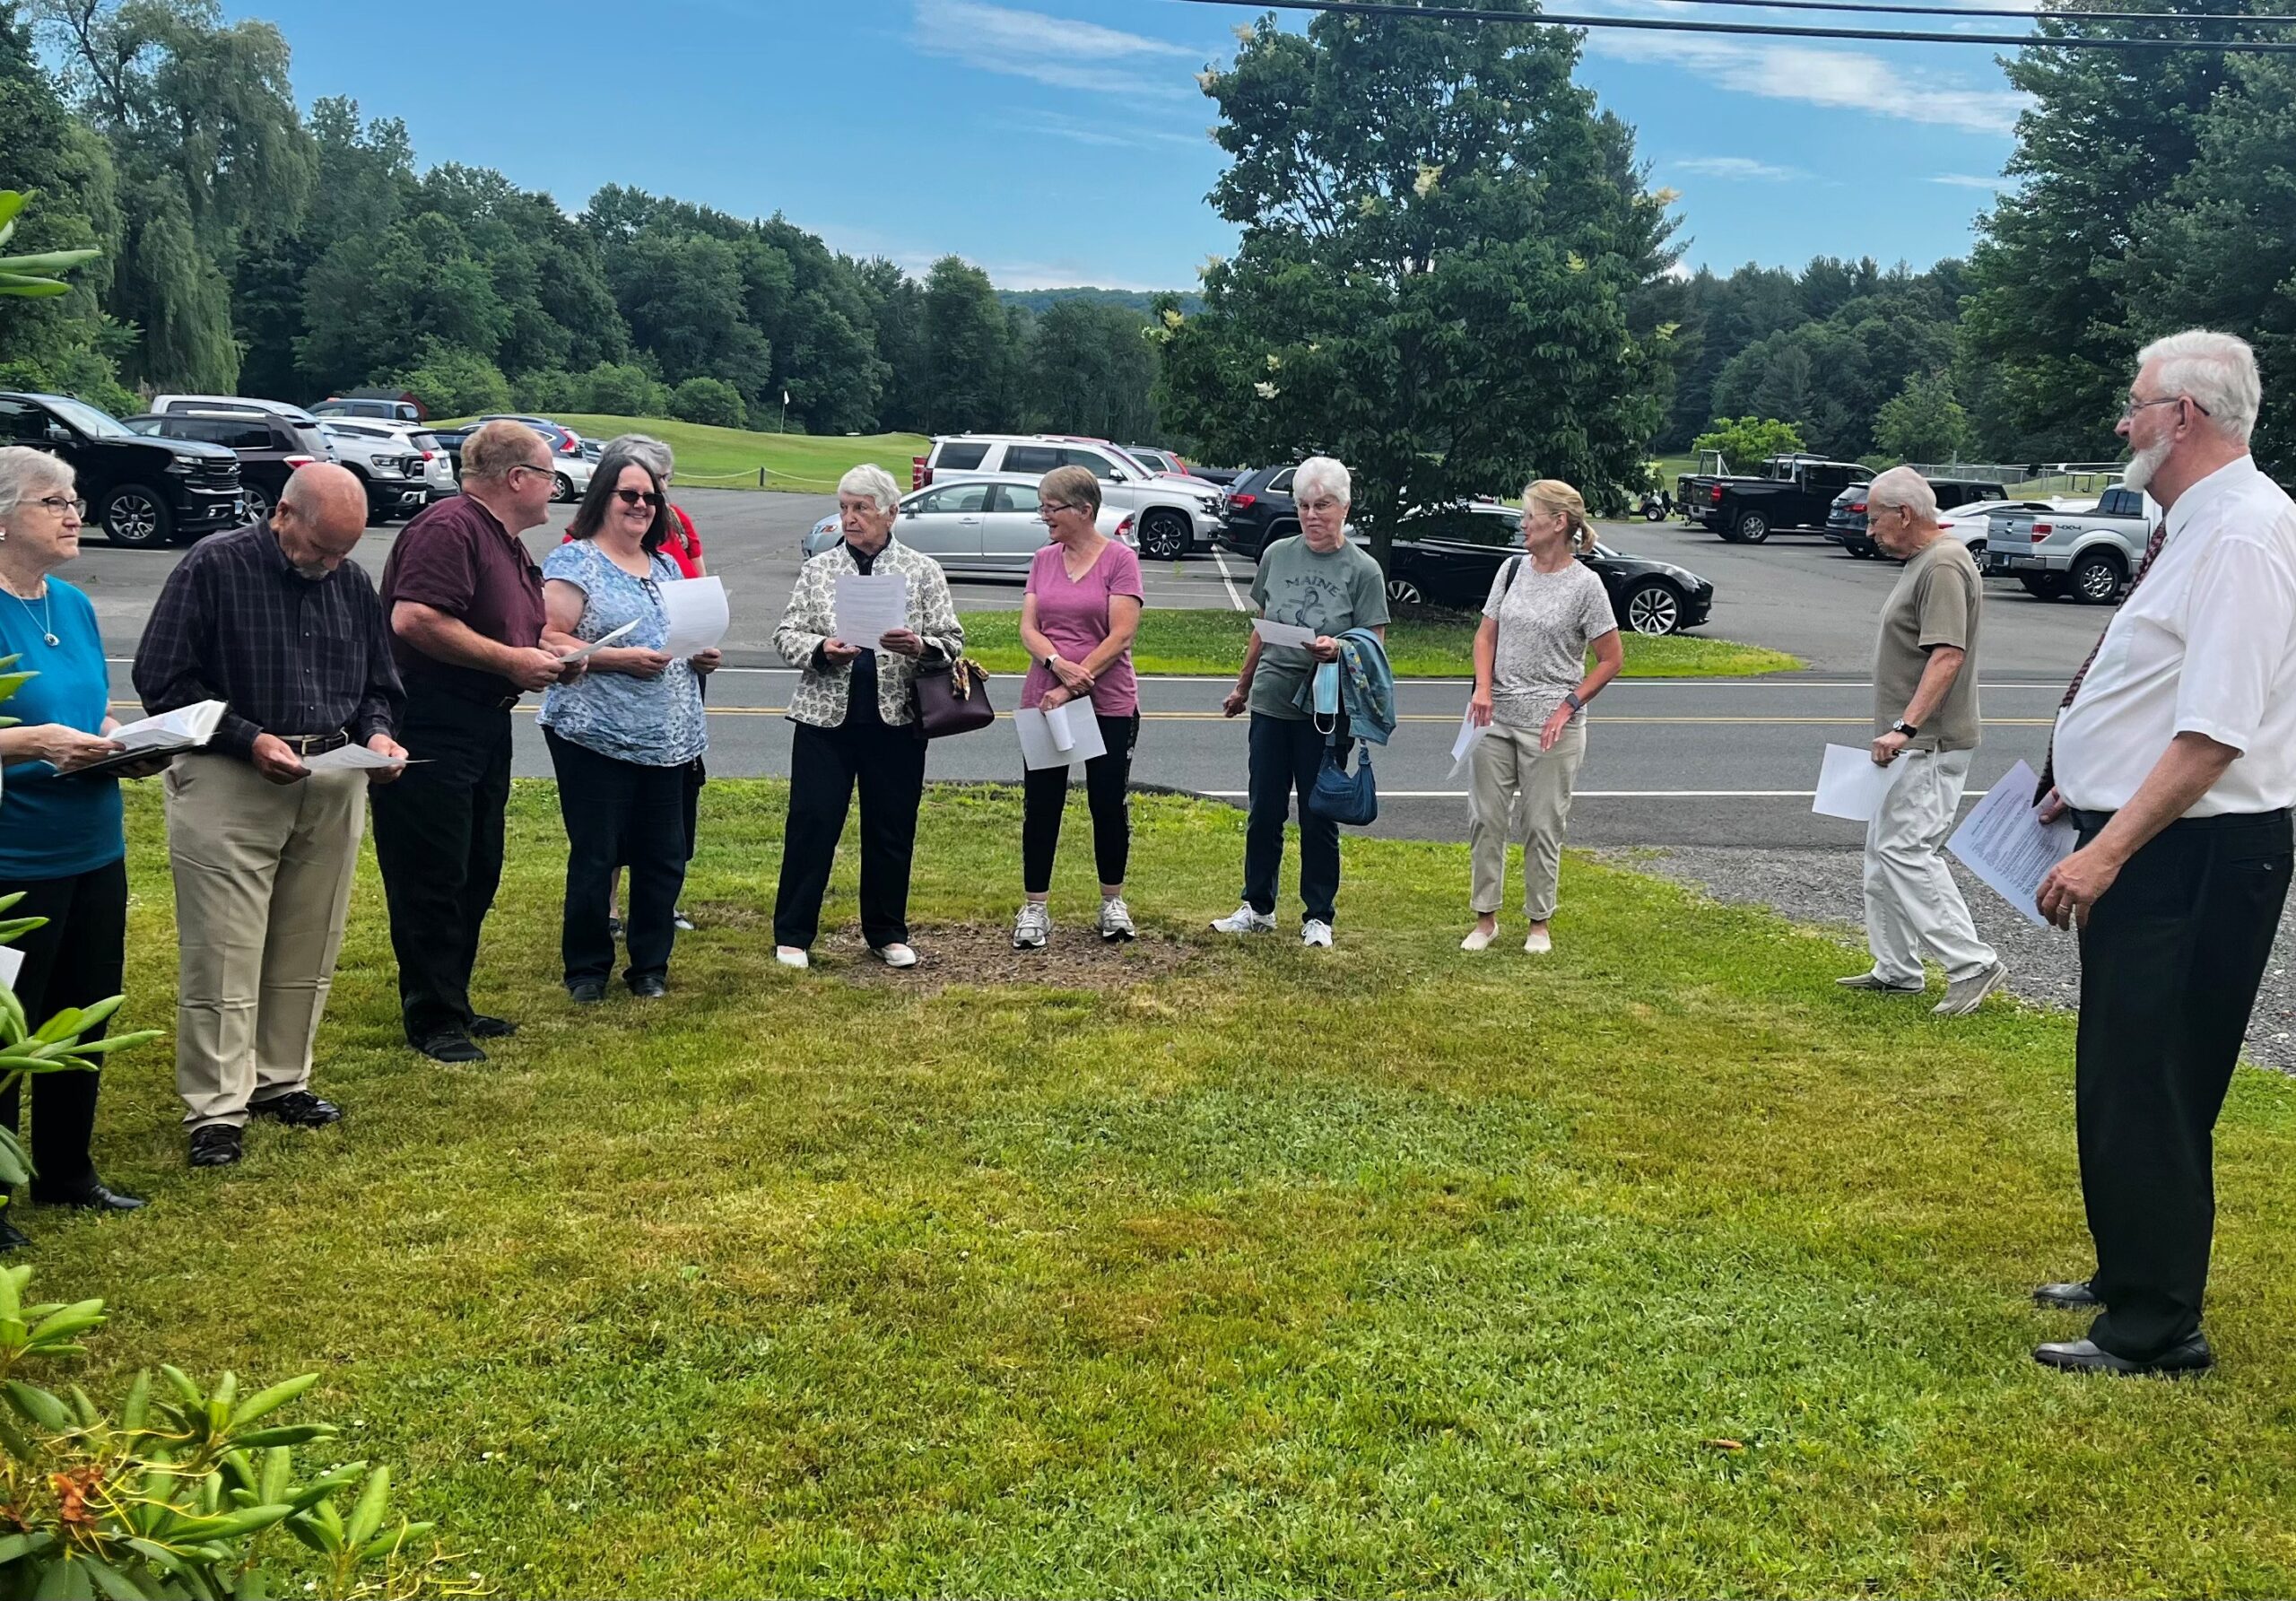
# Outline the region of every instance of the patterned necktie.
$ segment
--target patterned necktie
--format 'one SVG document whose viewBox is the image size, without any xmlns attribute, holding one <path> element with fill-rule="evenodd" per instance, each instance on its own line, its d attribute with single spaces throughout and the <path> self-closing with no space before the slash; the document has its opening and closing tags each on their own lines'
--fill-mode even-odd
<svg viewBox="0 0 2296 1601">
<path fill-rule="evenodd" d="M 2129 592 L 2130 598 L 2144 580 L 2164 545 L 2166 535 L 2166 516 L 2152 528 Z M 2060 702 L 2059 714 L 2071 708 L 2100 649 L 2105 637 L 2103 633 L 2075 672 Z M 2048 748 L 2034 796 L 2034 803 L 2037 806 L 2055 787 L 2053 761 L 2055 727 L 2053 724 Z"/>
</svg>

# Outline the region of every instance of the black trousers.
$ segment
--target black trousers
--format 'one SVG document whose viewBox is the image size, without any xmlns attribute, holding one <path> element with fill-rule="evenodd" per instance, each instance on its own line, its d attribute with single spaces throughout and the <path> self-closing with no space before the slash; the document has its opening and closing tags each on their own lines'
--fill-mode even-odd
<svg viewBox="0 0 2296 1601">
<path fill-rule="evenodd" d="M 804 949 L 818 936 L 821 908 L 857 783 L 859 795 L 861 848 L 859 904 L 863 936 L 873 948 L 908 941 L 906 909 L 928 745 L 909 727 L 849 715 L 846 724 L 833 729 L 795 724 L 788 809 L 774 918 L 776 944 Z"/>
<path fill-rule="evenodd" d="M 2083 967 L 2077 1051 L 2076 1110 L 2083 1188 L 2099 1266 L 2091 1284 L 2105 1306 L 2089 1336 L 2112 1353 L 2140 1362 L 2162 1354 L 2198 1328 L 2213 1230 L 2213 1132 L 2239 1053 L 2289 887 L 2292 862 L 2291 817 L 2284 812 L 2185 820 L 2170 825 L 2136 853 L 2092 909 L 2080 939 Z"/>
<path fill-rule="evenodd" d="M 1294 792 L 1300 799 L 1300 887 L 1306 918 L 1333 923 L 1340 875 L 1338 823 L 1313 814 L 1306 805 L 1325 756 L 1328 736 L 1311 718 L 1284 719 L 1253 711 L 1248 729 L 1248 813 L 1243 900 L 1263 916 L 1274 914 L 1287 822 Z M 1344 711 L 1337 727 L 1342 743 L 1349 738 Z"/>
<path fill-rule="evenodd" d="M 684 821 L 690 763 L 654 767 L 604 755 L 545 728 L 544 737 L 552 760 L 569 848 L 561 942 L 566 984 L 610 977 L 616 950 L 609 922 L 613 874 L 620 865 L 630 868 L 624 922 L 630 959 L 624 979 L 665 978 L 674 938 L 674 913 L 684 877 L 688 847 Z"/>
<path fill-rule="evenodd" d="M 83 874 L 64 878 L 0 883 L 0 895 L 22 892 L 25 898 L 0 917 L 46 917 L 48 923 L 21 936 L 13 946 L 24 957 L 13 988 L 34 1031 L 66 1007 L 82 1007 L 122 993 L 128 881 L 124 859 Z M 98 1180 L 90 1149 L 100 1083 L 98 1072 L 73 1070 L 39 1074 L 29 1079 L 32 1122 L 28 1149 L 34 1172 L 32 1196 L 69 1196 Z M 12 1087 L 0 1096 L 0 1118 L 11 1130 L 19 1127 L 19 1090 Z M 100 1024 L 83 1037 L 100 1040 L 108 1030 Z"/>
<path fill-rule="evenodd" d="M 1122 884 L 1127 872 L 1129 844 L 1128 778 L 1139 727 L 1137 711 L 1122 717 L 1096 717 L 1107 753 L 1085 761 L 1085 782 L 1099 881 L 1103 885 Z M 1025 775 L 1022 838 L 1024 891 L 1032 895 L 1048 891 L 1069 786 L 1070 768 L 1054 767 L 1029 770 Z"/>
<path fill-rule="evenodd" d="M 415 761 L 396 782 L 372 790 L 373 832 L 398 967 L 404 1026 L 409 1041 L 418 1045 L 439 1034 L 465 1034 L 475 1016 L 467 993 L 483 924 L 498 887 L 503 861 L 504 816 L 510 780 L 511 728 L 509 710 L 433 692 L 411 693 L 399 738 Z"/>
</svg>

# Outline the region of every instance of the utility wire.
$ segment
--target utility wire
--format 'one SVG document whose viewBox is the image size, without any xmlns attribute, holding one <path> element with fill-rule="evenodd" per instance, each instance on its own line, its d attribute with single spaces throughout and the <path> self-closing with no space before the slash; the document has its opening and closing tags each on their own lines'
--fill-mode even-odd
<svg viewBox="0 0 2296 1601">
<path fill-rule="evenodd" d="M 2210 13 L 2050 10 L 2039 13 L 2030 7 L 1989 7 L 1880 3 L 1876 0 L 1679 0 L 1689 4 L 1771 10 L 1883 13 L 1961 18 L 1979 17 L 2148 24 L 2228 23 L 2268 26 L 2296 26 L 2296 13 Z"/>
<path fill-rule="evenodd" d="M 2296 40 L 2137 38 L 1877 30 L 1496 11 L 1461 6 L 1394 4 L 1385 0 L 1184 0 L 1193 4 L 1335 13 L 1403 20 L 1472 22 L 1687 33 L 2035 48 L 2187 51 L 2201 50 L 2245 54 L 2296 53 Z M 2029 13 L 2048 21 L 2053 13 Z"/>
</svg>

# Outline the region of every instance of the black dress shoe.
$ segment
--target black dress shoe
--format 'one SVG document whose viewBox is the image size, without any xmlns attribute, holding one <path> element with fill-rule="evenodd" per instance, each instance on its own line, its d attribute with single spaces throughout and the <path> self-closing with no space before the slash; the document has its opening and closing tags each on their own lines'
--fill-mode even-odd
<svg viewBox="0 0 2296 1601">
<path fill-rule="evenodd" d="M 291 1127 L 308 1128 L 324 1127 L 339 1121 L 344 1114 L 338 1106 L 308 1091 L 297 1090 L 261 1101 L 250 1101 L 248 1109 L 250 1115 L 271 1118 Z"/>
<path fill-rule="evenodd" d="M 2142 1362 L 2120 1357 L 2085 1339 L 2039 1344 L 2033 1352 L 2034 1359 L 2042 1364 L 2067 1371 L 2097 1372 L 2123 1376 L 2155 1375 L 2165 1377 L 2183 1377 L 2205 1372 L 2213 1365 L 2213 1355 L 2204 1336 L 2198 1332 L 2159 1357 Z"/>
<path fill-rule="evenodd" d="M 2038 1305 L 2066 1310 L 2094 1310 L 2103 1305 L 2086 1281 L 2042 1284 L 2033 1291 L 2033 1299 Z"/>
<path fill-rule="evenodd" d="M 473 1038 L 506 1038 L 515 1034 L 517 1027 L 516 1022 L 502 1018 L 479 1014 L 473 1018 L 468 1031 Z"/>
<path fill-rule="evenodd" d="M 652 975 L 643 975 L 629 980 L 628 986 L 632 995 L 641 998 L 657 998 L 663 996 L 666 990 L 665 981 L 662 977 Z"/>
<path fill-rule="evenodd" d="M 604 997 L 605 988 L 604 980 L 597 979 L 585 979 L 572 981 L 568 987 L 570 998 L 577 1005 L 590 1005 L 601 1003 Z"/>
<path fill-rule="evenodd" d="M 29 1247 L 32 1243 L 30 1238 L 4 1217 L 0 1215 L 0 1253 L 11 1252 Z"/>
<path fill-rule="evenodd" d="M 421 1053 L 444 1063 L 456 1064 L 474 1063 L 487 1061 L 487 1054 L 465 1034 L 447 1032 L 428 1037 L 416 1047 Z"/>
<path fill-rule="evenodd" d="M 148 1204 L 141 1198 L 121 1192 L 111 1191 L 99 1180 L 91 1180 L 86 1186 L 78 1189 L 45 1193 L 35 1188 L 30 1197 L 35 1205 L 107 1211 L 134 1211 Z"/>
<path fill-rule="evenodd" d="M 242 1158 L 242 1131 L 239 1128 L 224 1125 L 209 1125 L 193 1131 L 189 1143 L 189 1164 L 194 1167 L 218 1167 L 237 1164 Z"/>
</svg>

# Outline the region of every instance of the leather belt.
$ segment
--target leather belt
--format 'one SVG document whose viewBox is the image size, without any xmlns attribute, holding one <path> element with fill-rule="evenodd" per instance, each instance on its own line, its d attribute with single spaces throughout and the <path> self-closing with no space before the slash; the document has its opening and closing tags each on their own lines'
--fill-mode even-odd
<svg viewBox="0 0 2296 1601">
<path fill-rule="evenodd" d="M 348 745 L 352 739 L 346 732 L 337 731 L 330 734 L 300 735 L 274 735 L 299 756 L 309 756 L 326 753 Z"/>
</svg>

